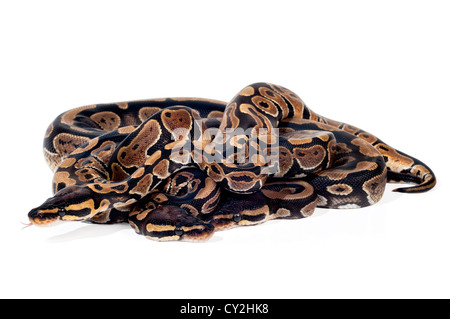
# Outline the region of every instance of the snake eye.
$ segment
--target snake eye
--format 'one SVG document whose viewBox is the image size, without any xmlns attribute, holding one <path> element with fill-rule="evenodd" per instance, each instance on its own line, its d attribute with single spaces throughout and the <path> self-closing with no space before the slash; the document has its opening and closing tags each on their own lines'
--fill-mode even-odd
<svg viewBox="0 0 450 319">
<path fill-rule="evenodd" d="M 233 218 L 234 222 L 238 223 L 238 222 L 242 220 L 242 218 L 241 214 L 237 213 L 233 215 Z"/>
<path fill-rule="evenodd" d="M 180 227 L 176 227 L 174 231 L 175 233 L 175 235 L 180 236 L 182 236 L 184 234 L 184 230 Z"/>
<path fill-rule="evenodd" d="M 66 213 L 66 209 L 64 208 L 59 208 L 58 210 L 58 214 L 60 217 L 64 217 Z"/>
</svg>

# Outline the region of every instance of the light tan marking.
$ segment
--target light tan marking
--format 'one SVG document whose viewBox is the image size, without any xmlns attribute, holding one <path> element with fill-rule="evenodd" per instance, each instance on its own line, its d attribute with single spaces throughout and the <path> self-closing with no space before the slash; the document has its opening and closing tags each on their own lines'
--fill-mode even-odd
<svg viewBox="0 0 450 319">
<path fill-rule="evenodd" d="M 225 175 L 223 169 L 215 162 L 212 163 L 207 165 L 208 167 L 208 176 L 212 178 L 215 182 L 219 182 L 223 180 Z"/>
<path fill-rule="evenodd" d="M 422 165 L 418 164 L 419 165 L 414 165 L 411 169 L 411 174 L 418 176 L 418 177 L 423 176 L 427 174 L 429 174 L 432 172 L 429 169 Z"/>
<path fill-rule="evenodd" d="M 240 220 L 237 225 L 242 225 L 242 226 L 259 224 L 265 222 L 269 215 L 269 208 L 266 204 L 262 207 L 257 209 L 251 210 L 243 210 L 243 211 L 239 213 L 243 216 L 250 216 L 254 217 L 255 216 L 263 215 L 265 216 L 261 219 L 257 221 L 252 221 L 244 219 Z"/>
<path fill-rule="evenodd" d="M 140 229 L 139 228 L 133 221 L 129 220 L 128 221 L 129 225 L 134 229 L 136 233 L 140 233 Z"/>
<path fill-rule="evenodd" d="M 283 208 L 279 208 L 274 214 L 270 215 L 270 219 L 283 218 L 289 217 L 291 214 L 290 210 Z"/>
<path fill-rule="evenodd" d="M 253 127 L 256 129 L 264 128 L 267 129 L 267 134 L 269 135 L 273 134 L 273 127 L 268 117 L 264 116 L 255 106 L 250 104 L 243 103 L 239 105 L 239 110 L 243 113 L 251 115 L 257 124 Z M 237 116 L 238 122 L 238 126 L 240 122 Z"/>
<path fill-rule="evenodd" d="M 145 165 L 153 165 L 160 157 L 161 159 L 161 150 L 158 150 L 148 157 L 145 162 Z"/>
<path fill-rule="evenodd" d="M 98 137 L 91 139 L 90 139 L 86 137 L 80 137 L 86 140 L 84 141 L 89 143 L 84 147 L 78 147 L 71 153 L 74 154 L 80 154 L 84 152 L 88 151 L 92 149 L 98 144 L 99 140 L 99 138 Z M 62 133 L 60 134 L 64 134 L 66 133 Z M 71 134 L 66 134 L 69 135 Z M 54 142 L 55 144 L 55 139 Z M 81 140 L 80 142 L 82 142 Z"/>
<path fill-rule="evenodd" d="M 130 175 L 117 163 L 113 163 L 111 166 L 112 172 L 111 181 L 121 181 L 129 177 Z"/>
<path fill-rule="evenodd" d="M 115 113 L 113 112 L 107 111 L 103 112 L 95 113 L 89 117 L 98 124 L 100 128 L 106 131 L 111 131 L 116 129 L 120 127 L 121 121 L 120 117 Z"/>
<path fill-rule="evenodd" d="M 153 179 L 153 175 L 150 173 L 140 179 L 135 187 L 131 190 L 130 189 L 130 194 L 138 194 L 142 196 L 144 196 L 149 193 L 150 187 L 152 183 Z"/>
<path fill-rule="evenodd" d="M 350 148 L 349 149 L 345 143 L 336 143 L 336 154 L 344 154 L 352 152 L 352 150 Z"/>
<path fill-rule="evenodd" d="M 291 168 L 294 162 L 293 161 L 293 157 L 289 149 L 285 148 L 287 147 L 280 146 L 279 149 L 279 172 L 274 175 L 277 177 L 281 177 L 285 175 Z"/>
<path fill-rule="evenodd" d="M 337 168 L 333 168 L 317 173 L 318 175 L 327 177 L 331 180 L 341 180 L 347 177 L 349 174 L 357 172 L 366 170 L 370 171 L 374 170 L 379 167 L 378 166 L 376 162 L 360 161 L 362 162 L 358 162 L 355 169 L 349 170 L 341 169 Z"/>
<path fill-rule="evenodd" d="M 388 158 L 388 160 L 386 163 L 387 167 L 388 167 L 393 171 L 398 173 L 405 169 L 414 165 L 414 160 L 409 157 L 405 156 L 402 155 L 397 152 L 397 150 L 385 144 L 381 143 L 375 146 L 378 151 L 384 156 Z"/>
<path fill-rule="evenodd" d="M 76 181 L 74 179 L 70 178 L 70 174 L 67 172 L 61 171 L 63 172 L 56 172 L 54 175 L 53 179 L 53 183 L 55 187 L 54 191 L 56 194 L 56 186 L 57 188 L 59 184 L 63 184 L 65 185 L 64 187 L 77 184 L 76 183 Z"/>
<path fill-rule="evenodd" d="M 39 213 L 44 214 L 48 213 L 53 214 L 57 213 L 58 212 L 58 208 L 55 208 L 51 209 L 47 209 L 39 210 Z"/>
<path fill-rule="evenodd" d="M 257 175 L 252 172 L 248 171 L 243 171 L 241 172 L 237 171 L 227 173 L 226 177 L 227 181 L 230 188 L 237 191 L 246 191 L 250 189 L 255 186 L 259 182 L 261 182 L 267 178 L 267 176 L 262 177 Z"/>
<path fill-rule="evenodd" d="M 118 129 L 118 133 L 123 134 L 129 134 L 133 132 L 136 128 L 135 126 L 131 125 L 129 126 L 122 127 Z"/>
<path fill-rule="evenodd" d="M 153 200 L 160 204 L 161 203 L 167 202 L 168 201 L 168 197 L 165 194 L 161 193 L 157 193 L 153 195 L 152 196 L 152 200 Z"/>
<path fill-rule="evenodd" d="M 142 123 L 153 115 L 162 110 L 158 107 L 144 107 L 139 110 L 139 114 L 138 115 Z"/>
<path fill-rule="evenodd" d="M 111 157 L 114 152 L 116 148 L 116 144 L 112 141 L 104 141 L 98 148 L 91 152 L 93 153 L 91 154 L 101 159 L 104 163 L 108 163 L 110 161 Z"/>
<path fill-rule="evenodd" d="M 274 117 L 278 116 L 278 109 L 274 103 L 270 100 L 264 97 L 260 96 L 254 96 L 251 100 L 258 108 L 269 115 Z"/>
<path fill-rule="evenodd" d="M 182 204 L 180 207 L 185 210 L 189 213 L 193 215 L 194 217 L 199 215 L 199 213 L 197 209 L 193 206 L 188 204 Z"/>
<path fill-rule="evenodd" d="M 62 169 L 68 168 L 75 164 L 76 163 L 76 159 L 74 158 L 66 158 L 66 160 L 65 158 L 61 164 L 60 164 L 59 168 L 64 168 Z"/>
<path fill-rule="evenodd" d="M 78 177 L 79 180 L 83 182 L 88 182 L 94 180 L 94 179 L 99 177 L 99 175 L 97 171 L 91 168 L 83 168 L 76 171 L 75 172 L 75 173 Z"/>
<path fill-rule="evenodd" d="M 124 110 L 128 109 L 128 102 L 118 102 L 113 104 L 117 104 L 120 109 L 124 109 Z"/>
<path fill-rule="evenodd" d="M 219 203 L 221 192 L 219 188 L 214 195 L 202 205 L 202 213 L 208 214 L 213 212 Z"/>
<path fill-rule="evenodd" d="M 300 118 L 303 114 L 305 106 L 304 102 L 293 92 L 288 89 L 285 88 L 277 85 L 269 84 L 273 91 L 277 92 L 281 95 L 283 96 L 290 102 L 294 109 L 295 116 Z M 314 115 L 314 113 L 310 111 L 311 115 Z"/>
<path fill-rule="evenodd" d="M 368 195 L 368 200 L 370 204 L 374 204 L 380 200 L 384 192 L 386 184 L 387 178 L 387 168 L 385 168 L 383 172 L 383 173 L 368 180 L 363 184 L 362 188 Z"/>
<path fill-rule="evenodd" d="M 143 167 L 139 167 L 135 172 L 134 171 L 132 175 L 133 177 L 134 178 L 138 178 L 142 177 L 145 172 L 145 168 Z"/>
<path fill-rule="evenodd" d="M 107 208 L 108 210 L 111 203 L 108 199 L 103 199 L 100 203 L 97 213 L 99 212 L 103 212 L 107 210 Z M 92 206 L 92 210 L 94 207 L 96 206 Z"/>
<path fill-rule="evenodd" d="M 62 155 L 56 153 L 52 153 L 48 151 L 48 150 L 44 148 L 44 156 L 45 160 L 52 171 L 55 172 L 60 164 L 61 163 Z"/>
<path fill-rule="evenodd" d="M 356 135 L 357 132 L 361 130 L 359 129 L 358 128 L 348 124 L 344 124 L 342 127 L 342 131 L 343 130 L 354 135 Z"/>
<path fill-rule="evenodd" d="M 171 225 L 160 225 L 149 223 L 146 226 L 147 233 L 148 232 L 156 232 L 173 231 L 175 228 L 175 226 Z"/>
<path fill-rule="evenodd" d="M 102 173 L 103 175 L 107 176 L 109 175 L 107 171 L 104 166 L 103 167 L 104 163 L 100 162 L 98 158 L 91 156 L 88 157 L 79 159 L 74 166 L 79 172 L 79 173 L 83 173 L 81 171 L 84 169 L 92 169 L 96 170 L 94 175 L 97 177 L 101 177 L 98 172 Z"/>
<path fill-rule="evenodd" d="M 128 186 L 129 187 L 127 182 L 115 182 L 117 183 L 106 184 L 100 183 L 102 184 L 89 184 L 88 187 L 93 191 L 97 193 L 104 194 L 112 193 L 116 193 L 120 194 L 124 193 L 128 190 Z"/>
<path fill-rule="evenodd" d="M 52 122 L 48 127 L 45 134 L 45 138 L 46 138 L 50 137 L 51 133 L 52 133 L 54 128 L 54 124 Z"/>
<path fill-rule="evenodd" d="M 208 114 L 207 118 L 219 118 L 221 119 L 223 117 L 224 113 L 225 112 L 219 111 L 212 111 Z"/>
<path fill-rule="evenodd" d="M 254 95 L 255 92 L 253 88 L 254 87 L 248 86 L 247 87 L 240 91 L 239 94 L 239 95 L 244 96 L 250 96 Z"/>
<path fill-rule="evenodd" d="M 303 169 L 312 169 L 317 167 L 322 164 L 324 160 L 328 154 L 326 150 L 320 145 L 316 145 L 306 148 L 294 148 L 293 153 L 295 158 Z"/>
<path fill-rule="evenodd" d="M 92 109 L 96 108 L 96 105 L 86 105 L 88 106 L 84 106 L 80 107 L 70 110 L 63 114 L 61 119 L 61 123 L 71 126 L 72 128 L 77 130 L 76 126 L 73 125 L 76 117 L 79 113 L 85 110 Z"/>
<path fill-rule="evenodd" d="M 289 109 L 284 99 L 276 92 L 266 87 L 260 87 L 259 89 L 259 93 L 263 96 L 271 100 L 275 103 L 281 108 L 282 112 L 282 118 L 286 118 L 288 116 L 289 110 Z"/>
<path fill-rule="evenodd" d="M 147 216 L 153 209 L 147 209 L 143 211 L 135 210 L 132 211 L 129 216 L 132 217 L 132 216 L 136 216 L 136 219 L 140 221 L 144 220 Z"/>
<path fill-rule="evenodd" d="M 66 207 L 67 212 L 73 211 L 77 211 L 82 209 L 89 208 L 91 212 L 90 214 L 82 217 L 79 217 L 74 215 L 68 214 L 65 215 L 60 219 L 69 221 L 72 220 L 84 220 L 88 219 L 92 216 L 95 215 L 96 212 L 94 208 L 94 200 L 92 199 L 87 200 L 87 201 L 77 204 L 70 205 Z"/>
<path fill-rule="evenodd" d="M 381 156 L 380 152 L 374 147 L 369 143 L 364 140 L 359 138 L 356 138 L 351 141 L 351 144 L 355 145 L 359 147 L 359 152 L 364 155 L 366 156 L 373 157 Z"/>
<path fill-rule="evenodd" d="M 142 166 L 145 162 L 147 158 L 147 152 L 149 148 L 156 144 L 161 134 L 161 128 L 158 122 L 152 119 L 145 123 L 139 132 L 136 136 L 130 143 L 128 146 L 124 146 L 119 149 L 117 156 L 117 158 L 121 165 L 128 168 L 134 167 L 138 167 Z"/>
<path fill-rule="evenodd" d="M 131 206 L 132 205 L 137 202 L 137 200 L 133 198 L 132 198 L 124 202 L 117 202 L 112 206 L 120 211 L 125 211 L 123 212 L 129 211 L 129 210 Z"/>
<path fill-rule="evenodd" d="M 305 217 L 309 217 L 313 215 L 314 212 L 318 202 L 318 199 L 317 199 L 312 202 L 308 204 L 302 208 L 300 210 L 301 214 Z"/>
<path fill-rule="evenodd" d="M 327 191 L 332 194 L 342 196 L 349 195 L 353 190 L 353 189 L 350 185 L 344 184 L 336 184 L 332 185 L 326 187 Z"/>
<path fill-rule="evenodd" d="M 167 183 L 165 191 L 170 193 L 170 195 L 177 195 L 180 189 L 184 187 L 194 178 L 194 174 L 188 171 L 181 171 L 183 172 L 178 172 L 173 178 L 172 180 L 168 179 L 169 183 Z"/>
<path fill-rule="evenodd" d="M 358 137 L 363 139 L 367 142 L 371 144 L 375 143 L 378 139 L 377 137 L 369 133 L 365 132 L 362 132 L 357 135 Z"/>
<path fill-rule="evenodd" d="M 96 223 L 108 223 L 106 222 L 110 221 L 110 217 L 111 209 L 108 209 L 103 212 L 98 213 L 90 218 L 90 221 L 92 221 Z"/>
<path fill-rule="evenodd" d="M 187 130 L 191 130 L 192 126 L 192 119 L 191 115 L 188 111 L 184 109 L 180 109 L 174 110 L 168 109 L 170 110 L 164 110 L 161 115 L 161 119 L 165 128 L 171 133 L 176 129 L 182 128 Z"/>
<path fill-rule="evenodd" d="M 236 115 L 237 103 L 234 102 L 228 106 L 227 107 L 224 113 L 224 117 L 228 120 L 223 121 L 220 126 L 219 128 L 223 133 L 227 129 L 236 129 L 239 125 L 240 121 L 238 117 Z"/>
<path fill-rule="evenodd" d="M 153 169 L 154 175 L 162 179 L 164 179 L 170 176 L 169 170 L 169 166 L 170 162 L 166 159 L 162 159 Z"/>
<path fill-rule="evenodd" d="M 66 133 L 59 133 L 53 140 L 53 146 L 57 153 L 61 155 L 66 156 L 72 153 L 82 145 L 88 142 L 93 141 L 88 137 L 79 136 Z M 91 144 L 89 142 L 89 147 Z"/>
<path fill-rule="evenodd" d="M 272 184 L 278 184 L 284 187 L 279 191 L 275 191 L 267 189 L 261 189 L 263 194 L 270 199 L 285 199 L 290 200 L 303 199 L 313 195 L 314 191 L 313 187 L 309 183 L 302 181 L 290 182 L 276 182 Z M 285 187 L 290 184 L 296 184 L 302 186 L 303 190 L 301 192 L 298 187 Z"/>
<path fill-rule="evenodd" d="M 338 128 L 344 123 L 336 121 L 331 119 L 325 118 L 324 119 L 326 124 L 332 126 L 334 128 Z"/>
</svg>

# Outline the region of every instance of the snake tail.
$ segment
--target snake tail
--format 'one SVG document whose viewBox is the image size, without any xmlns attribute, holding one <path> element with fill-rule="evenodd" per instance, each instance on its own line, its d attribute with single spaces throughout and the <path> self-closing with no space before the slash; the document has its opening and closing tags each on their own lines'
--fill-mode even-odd
<svg viewBox="0 0 450 319">
<path fill-rule="evenodd" d="M 384 157 L 388 171 L 387 174 L 387 181 L 393 183 L 409 183 L 416 184 L 415 186 L 403 187 L 394 189 L 393 192 L 408 193 L 420 193 L 428 191 L 435 186 L 437 181 L 434 173 L 426 164 L 419 160 L 387 145 L 382 143 L 376 145 L 376 147 Z"/>
<path fill-rule="evenodd" d="M 364 140 L 369 143 L 379 151 L 383 157 L 387 168 L 387 183 L 400 183 L 417 184 L 412 186 L 397 188 L 393 190 L 394 192 L 407 193 L 418 193 L 427 192 L 435 186 L 437 181 L 434 173 L 425 163 L 390 146 L 374 135 L 355 126 L 342 122 L 338 122 L 322 116 L 310 111 L 312 117 L 317 119 L 322 122 L 352 134 Z"/>
</svg>

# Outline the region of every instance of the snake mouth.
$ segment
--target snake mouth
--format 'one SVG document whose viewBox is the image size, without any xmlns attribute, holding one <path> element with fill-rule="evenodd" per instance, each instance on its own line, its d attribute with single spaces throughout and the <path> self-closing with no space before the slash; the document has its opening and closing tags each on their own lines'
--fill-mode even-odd
<svg viewBox="0 0 450 319">
<path fill-rule="evenodd" d="M 58 221 L 60 220 L 60 216 L 58 214 L 58 209 L 48 210 L 41 210 L 37 208 L 36 208 L 34 209 L 33 209 L 28 213 L 28 217 L 30 221 L 33 225 L 40 226 L 48 226 L 52 225 Z"/>
</svg>

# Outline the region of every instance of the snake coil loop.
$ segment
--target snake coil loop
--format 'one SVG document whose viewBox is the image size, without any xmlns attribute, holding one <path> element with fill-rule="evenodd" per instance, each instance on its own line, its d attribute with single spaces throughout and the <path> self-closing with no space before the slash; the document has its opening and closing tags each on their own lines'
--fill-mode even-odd
<svg viewBox="0 0 450 319">
<path fill-rule="evenodd" d="M 295 93 L 281 86 L 268 83 L 256 83 L 243 88 L 229 103 L 201 98 L 171 98 L 91 105 L 69 110 L 56 118 L 46 132 L 44 142 L 44 156 L 54 173 L 53 184 L 54 196 L 38 207 L 29 212 L 29 220 L 36 225 L 48 225 L 61 220 L 90 221 L 94 223 L 111 223 L 128 222 L 137 233 L 155 240 L 201 240 L 209 238 L 214 231 L 241 225 L 253 225 L 277 218 L 291 219 L 311 216 L 316 207 L 333 208 L 358 208 L 374 204 L 381 199 L 387 182 L 405 182 L 417 186 L 395 189 L 399 192 L 414 193 L 429 191 L 436 183 L 436 176 L 426 164 L 387 145 L 375 136 L 356 127 L 320 116 L 307 107 Z"/>
</svg>

